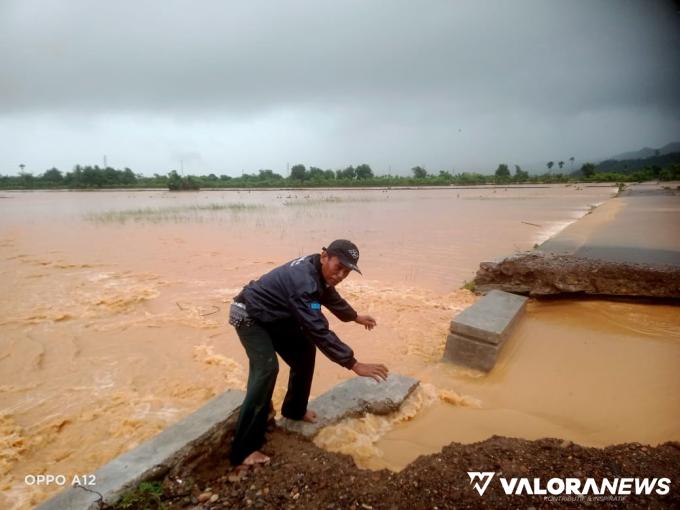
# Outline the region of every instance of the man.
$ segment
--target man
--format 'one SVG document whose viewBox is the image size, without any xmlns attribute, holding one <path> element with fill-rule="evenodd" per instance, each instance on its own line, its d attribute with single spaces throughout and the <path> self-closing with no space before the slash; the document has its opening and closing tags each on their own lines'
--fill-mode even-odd
<svg viewBox="0 0 680 510">
<path fill-rule="evenodd" d="M 319 254 L 304 256 L 284 264 L 245 286 L 235 298 L 230 311 L 230 322 L 235 328 L 249 358 L 249 373 L 246 396 L 241 407 L 230 458 L 233 465 L 265 463 L 271 460 L 259 450 L 263 444 L 271 400 L 278 371 L 277 352 L 290 367 L 288 389 L 282 407 L 282 415 L 293 420 L 315 421 L 316 415 L 307 408 L 314 370 L 315 354 L 317 347 L 330 359 L 361 376 L 372 377 L 380 382 L 388 376 L 388 368 L 381 364 L 365 364 L 357 361 L 351 348 L 340 340 L 329 328 L 328 322 L 321 311 L 322 304 L 343 322 L 353 321 L 370 330 L 377 324 L 371 315 L 359 315 L 334 289 L 353 270 L 361 273 L 357 266 L 359 251 L 355 244 L 347 240 L 335 240 Z"/>
</svg>

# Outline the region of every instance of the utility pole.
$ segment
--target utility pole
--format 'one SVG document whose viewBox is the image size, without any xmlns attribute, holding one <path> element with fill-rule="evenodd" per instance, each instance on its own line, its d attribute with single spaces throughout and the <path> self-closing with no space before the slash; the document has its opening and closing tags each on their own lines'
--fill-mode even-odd
<svg viewBox="0 0 680 510">
<path fill-rule="evenodd" d="M 103 158 L 103 168 L 106 169 L 107 167 L 107 157 L 104 153 Z"/>
<path fill-rule="evenodd" d="M 183 177 L 183 170 L 184 172 L 183 163 L 183 159 L 180 159 L 180 173 Z"/>
</svg>

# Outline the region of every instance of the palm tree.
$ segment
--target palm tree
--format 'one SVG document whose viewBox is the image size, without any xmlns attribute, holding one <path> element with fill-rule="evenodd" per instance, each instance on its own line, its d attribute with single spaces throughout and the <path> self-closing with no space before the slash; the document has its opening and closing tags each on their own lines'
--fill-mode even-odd
<svg viewBox="0 0 680 510">
<path fill-rule="evenodd" d="M 22 163 L 23 164 L 19 164 L 19 167 L 21 171 L 21 173 L 23 173 L 26 165 Z"/>
<path fill-rule="evenodd" d="M 564 165 L 564 161 L 559 161 L 558 164 L 560 170 L 562 170 L 562 169 Z"/>
<path fill-rule="evenodd" d="M 569 160 L 571 164 L 571 169 L 573 172 L 573 164 L 575 160 L 575 159 L 573 156 L 569 158 Z"/>
<path fill-rule="evenodd" d="M 550 162 L 547 162 L 546 166 L 547 166 L 549 173 L 554 165 L 554 163 L 553 161 L 548 161 Z"/>
</svg>

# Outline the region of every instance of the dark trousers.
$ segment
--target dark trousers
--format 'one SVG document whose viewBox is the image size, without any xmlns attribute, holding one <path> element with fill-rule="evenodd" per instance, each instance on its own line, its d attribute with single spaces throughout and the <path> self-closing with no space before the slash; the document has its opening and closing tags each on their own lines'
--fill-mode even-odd
<svg viewBox="0 0 680 510">
<path fill-rule="evenodd" d="M 306 412 L 314 371 L 316 347 L 311 340 L 307 339 L 298 325 L 290 321 L 279 321 L 267 324 L 256 322 L 250 325 L 237 327 L 236 331 L 249 359 L 249 372 L 246 395 L 241 407 L 231 451 L 230 460 L 233 465 L 238 465 L 252 452 L 261 448 L 264 439 L 272 396 L 278 372 L 277 352 L 290 367 L 290 373 L 287 392 L 282 407 L 282 416 L 300 421 Z"/>
</svg>

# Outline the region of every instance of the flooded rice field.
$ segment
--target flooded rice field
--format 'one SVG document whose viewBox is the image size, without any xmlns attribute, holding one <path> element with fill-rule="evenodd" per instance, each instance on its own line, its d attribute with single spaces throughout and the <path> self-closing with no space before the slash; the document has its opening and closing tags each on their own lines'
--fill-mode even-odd
<svg viewBox="0 0 680 510">
<path fill-rule="evenodd" d="M 0 508 L 30 508 L 60 488 L 25 485 L 26 474 L 86 474 L 195 410 L 205 401 L 228 388 L 243 388 L 247 375 L 247 360 L 233 329 L 225 323 L 227 307 L 242 285 L 293 257 L 315 252 L 335 238 L 351 238 L 360 247 L 363 276 L 352 274 L 338 289 L 358 311 L 375 315 L 379 326 L 371 332 L 329 317 L 332 327 L 354 350 L 361 361 L 386 363 L 392 371 L 420 378 L 424 385 L 396 416 L 347 421 L 322 433 L 316 440 L 328 449 L 349 452 L 361 467 L 399 469 L 418 455 L 435 451 L 452 441 L 473 442 L 495 434 L 530 438 L 553 436 L 597 446 L 632 440 L 652 444 L 680 437 L 680 317 L 671 306 L 589 301 L 533 302 L 491 374 L 485 375 L 439 363 L 450 319 L 477 298 L 460 286 L 473 277 L 480 261 L 534 247 L 615 194 L 615 187 L 557 186 L 541 188 L 512 188 L 408 190 L 299 190 L 170 192 L 156 191 L 49 192 L 0 192 L 0 488 Z M 312 393 L 317 395 L 354 374 L 319 355 Z M 274 398 L 278 405 L 284 397 L 287 374 L 283 363 Z"/>
</svg>

